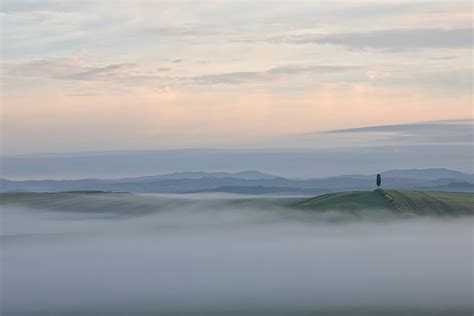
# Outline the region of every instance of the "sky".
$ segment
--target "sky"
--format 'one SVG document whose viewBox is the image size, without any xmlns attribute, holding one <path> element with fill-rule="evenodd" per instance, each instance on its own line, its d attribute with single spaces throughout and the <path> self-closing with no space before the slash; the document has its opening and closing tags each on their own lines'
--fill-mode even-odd
<svg viewBox="0 0 474 316">
<path fill-rule="evenodd" d="M 297 136 L 331 130 L 443 120 L 472 119 L 472 3 L 468 1 L 200 1 L 64 1 L 4 0 L 1 7 L 2 99 L 2 155 L 91 151 L 195 148 L 324 147 L 328 142 L 297 142 Z"/>
</svg>

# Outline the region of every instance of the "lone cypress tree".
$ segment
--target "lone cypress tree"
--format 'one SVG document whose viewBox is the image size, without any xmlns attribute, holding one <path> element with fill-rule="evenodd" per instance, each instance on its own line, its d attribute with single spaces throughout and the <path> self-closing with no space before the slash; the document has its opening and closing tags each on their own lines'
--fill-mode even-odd
<svg viewBox="0 0 474 316">
<path fill-rule="evenodd" d="M 381 175 L 379 174 L 378 173 L 376 179 L 376 183 L 378 187 L 379 188 L 380 188 L 381 182 Z"/>
</svg>

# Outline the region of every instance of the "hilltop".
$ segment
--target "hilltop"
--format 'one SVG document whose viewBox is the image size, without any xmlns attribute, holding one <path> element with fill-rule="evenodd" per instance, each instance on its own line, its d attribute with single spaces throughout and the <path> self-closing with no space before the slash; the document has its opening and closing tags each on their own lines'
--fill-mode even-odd
<svg viewBox="0 0 474 316">
<path fill-rule="evenodd" d="M 386 190 L 379 189 L 372 191 L 358 191 L 331 193 L 304 200 L 295 204 L 295 207 L 310 210 L 316 211 L 337 210 L 355 212 L 362 210 L 374 210 L 381 209 L 393 211 L 399 213 L 422 215 L 449 216 L 458 215 L 472 215 L 474 211 L 474 194 L 470 193 L 438 192 L 424 192 L 401 190 Z"/>
</svg>

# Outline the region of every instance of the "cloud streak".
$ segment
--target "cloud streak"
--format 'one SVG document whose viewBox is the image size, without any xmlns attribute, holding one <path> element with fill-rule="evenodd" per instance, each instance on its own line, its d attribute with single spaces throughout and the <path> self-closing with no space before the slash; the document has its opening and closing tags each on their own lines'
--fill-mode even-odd
<svg viewBox="0 0 474 316">
<path fill-rule="evenodd" d="M 112 64 L 104 66 L 97 66 L 91 65 L 79 60 L 73 59 L 59 58 L 61 59 L 51 59 L 35 60 L 24 63 L 16 64 L 6 64 L 6 74 L 11 76 L 30 77 L 40 77 L 61 80 L 88 80 L 93 81 L 98 80 L 100 81 L 113 79 L 119 77 L 130 76 L 130 70 L 136 66 L 134 63 L 126 63 Z"/>
<path fill-rule="evenodd" d="M 46 59 L 42 60 L 36 60 L 20 64 L 6 64 L 7 74 L 11 76 L 30 77 L 40 77 L 61 80 L 98 81 L 112 81 L 118 79 L 132 79 L 141 82 L 144 80 L 156 80 L 160 79 L 179 84 L 191 84 L 206 85 L 225 84 L 229 85 L 251 83 L 267 83 L 288 80 L 299 76 L 322 75 L 354 70 L 359 69 L 359 67 L 353 66 L 331 65 L 324 66 L 304 65 L 291 65 L 272 68 L 262 71 L 233 72 L 181 77 L 162 77 L 152 74 L 142 74 L 138 71 L 136 63 L 122 63 L 106 65 L 92 65 L 80 60 L 72 59 Z M 171 70 L 172 68 L 167 67 L 157 68 L 158 71 L 163 72 Z M 180 58 L 169 61 L 175 63 L 183 62 Z"/>
<path fill-rule="evenodd" d="M 470 119 L 462 119 L 458 120 L 453 120 L 425 122 L 406 124 L 381 125 L 356 128 L 335 130 L 324 132 L 322 134 L 346 134 L 369 133 L 374 133 L 378 134 L 385 140 L 407 143 L 423 143 L 446 144 L 458 143 L 471 144 L 474 137 L 474 120 Z"/>
<path fill-rule="evenodd" d="M 285 66 L 273 68 L 263 71 L 235 72 L 198 76 L 183 78 L 184 81 L 197 84 L 234 84 L 257 83 L 261 83 L 287 80 L 299 76 L 328 74 L 353 70 L 359 68 L 352 66 L 316 66 L 294 65 L 292 66 Z"/>
<path fill-rule="evenodd" d="M 274 38 L 271 42 L 282 42 L 298 44 L 326 44 L 339 45 L 355 49 L 365 49 L 369 48 L 376 49 L 391 50 L 395 51 L 416 49 L 433 48 L 467 48 L 472 47 L 473 37 L 473 28 L 446 29 L 442 28 L 421 28 L 419 29 L 394 29 L 380 30 L 368 32 L 360 32 L 338 33 L 327 35 L 306 34 L 295 36 L 280 38 Z"/>
<path fill-rule="evenodd" d="M 383 125 L 363 127 L 357 128 L 344 129 L 328 131 L 323 133 L 347 133 L 370 132 L 392 132 L 421 131 L 436 128 L 450 128 L 471 129 L 474 122 L 474 120 L 470 119 L 462 119 L 458 120 L 451 120 L 441 121 L 425 122 L 406 124 Z"/>
</svg>

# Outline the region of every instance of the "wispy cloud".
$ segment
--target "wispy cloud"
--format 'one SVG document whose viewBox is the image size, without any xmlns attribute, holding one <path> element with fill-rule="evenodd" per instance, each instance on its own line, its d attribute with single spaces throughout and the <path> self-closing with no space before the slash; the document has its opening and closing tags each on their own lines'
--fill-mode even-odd
<svg viewBox="0 0 474 316">
<path fill-rule="evenodd" d="M 36 60 L 23 63 L 8 63 L 4 65 L 6 74 L 10 76 L 31 77 L 39 77 L 60 80 L 73 80 L 96 81 L 108 81 L 120 78 L 125 78 L 134 76 L 133 70 L 137 64 L 133 63 L 124 63 L 105 65 L 93 65 L 77 59 L 57 58 Z"/>
<path fill-rule="evenodd" d="M 331 66 L 318 66 L 296 65 L 291 65 L 289 66 L 285 66 L 273 68 L 263 71 L 234 72 L 190 77 L 181 79 L 187 82 L 197 84 L 238 84 L 253 83 L 278 81 L 291 79 L 297 76 L 308 75 L 326 74 L 331 73 L 353 70 L 359 68 L 352 66 L 341 66 L 337 65 Z"/>
<path fill-rule="evenodd" d="M 187 26 L 163 27 L 159 27 L 146 29 L 147 32 L 155 35 L 162 36 L 172 36 L 183 37 L 192 36 L 190 37 L 199 36 L 218 35 L 222 33 L 218 31 L 218 26 L 206 25 L 185 25 Z"/>
<path fill-rule="evenodd" d="M 369 132 L 391 132 L 408 131 L 423 130 L 442 127 L 465 128 L 467 127 L 472 128 L 473 126 L 474 120 L 470 119 L 460 119 L 458 120 L 448 120 L 438 121 L 424 122 L 403 124 L 383 125 L 371 126 L 356 128 L 334 130 L 323 132 L 326 133 L 346 133 Z"/>
<path fill-rule="evenodd" d="M 335 130 L 323 132 L 323 134 L 345 134 L 368 133 L 374 133 L 380 135 L 383 141 L 393 141 L 407 143 L 448 143 L 446 144 L 460 143 L 471 144 L 474 137 L 474 119 L 460 119 L 456 120 L 435 121 L 415 123 L 372 126 L 346 129 Z"/>
<path fill-rule="evenodd" d="M 284 144 L 280 135 L 349 127 L 411 121 L 413 117 L 425 120 L 471 116 L 472 112 L 472 51 L 471 1 L 422 2 L 387 0 L 381 3 L 370 0 L 340 2 L 336 1 L 258 2 L 187 1 L 181 2 L 138 0 L 93 0 L 76 1 L 0 0 L 2 24 L 2 130 L 6 137 L 4 150 L 11 152 L 55 151 L 109 148 L 137 148 L 222 146 L 259 146 L 277 134 L 271 146 L 301 146 L 290 141 Z M 363 133 L 340 133 L 341 138 L 363 137 Z M 96 110 L 107 112 L 105 117 L 89 115 Z M 319 142 L 313 138 L 303 144 L 311 147 Z M 338 146 L 332 141 L 323 144 Z"/>
<path fill-rule="evenodd" d="M 328 35 L 314 34 L 306 34 L 294 36 L 272 38 L 271 42 L 282 42 L 300 44 L 326 44 L 339 45 L 356 49 L 364 49 L 368 48 L 390 50 L 396 51 L 426 48 L 467 48 L 472 47 L 473 41 L 473 28 L 448 29 L 440 28 L 428 28 L 426 29 L 393 29 L 364 32 L 337 33 Z"/>
<path fill-rule="evenodd" d="M 70 11 L 74 11 L 80 9 L 82 9 L 92 2 L 88 1 L 60 1 L 44 0 L 40 1 L 34 0 L 24 0 L 20 1 L 14 0 L 3 0 L 0 9 L 1 12 L 9 13 L 24 12 L 51 11 L 59 12 Z"/>
<path fill-rule="evenodd" d="M 99 80 L 116 76 L 120 76 L 128 74 L 127 71 L 136 65 L 132 63 L 125 63 L 121 64 L 116 64 L 110 65 L 103 67 L 99 67 L 93 68 L 84 72 L 69 75 L 69 78 L 73 79 L 82 80 Z"/>
<path fill-rule="evenodd" d="M 160 72 L 165 72 L 173 69 L 168 67 L 158 68 L 156 73 L 143 73 L 136 69 L 137 65 L 134 63 L 124 63 L 105 65 L 95 65 L 89 64 L 82 60 L 74 59 L 46 59 L 42 60 L 37 60 L 21 63 L 5 64 L 6 74 L 10 76 L 33 77 L 40 77 L 61 80 L 102 81 L 113 81 L 119 79 L 132 79 L 142 83 L 146 80 L 161 80 L 171 82 L 174 84 L 204 84 L 208 85 L 219 84 L 271 83 L 271 82 L 287 80 L 300 76 L 323 74 L 328 74 L 358 69 L 360 67 L 335 65 L 327 66 L 301 65 L 290 65 L 277 67 L 262 71 L 234 72 L 191 76 L 183 77 L 161 77 L 157 75 Z M 178 63 L 182 61 L 181 59 L 168 60 L 174 63 Z"/>
</svg>

